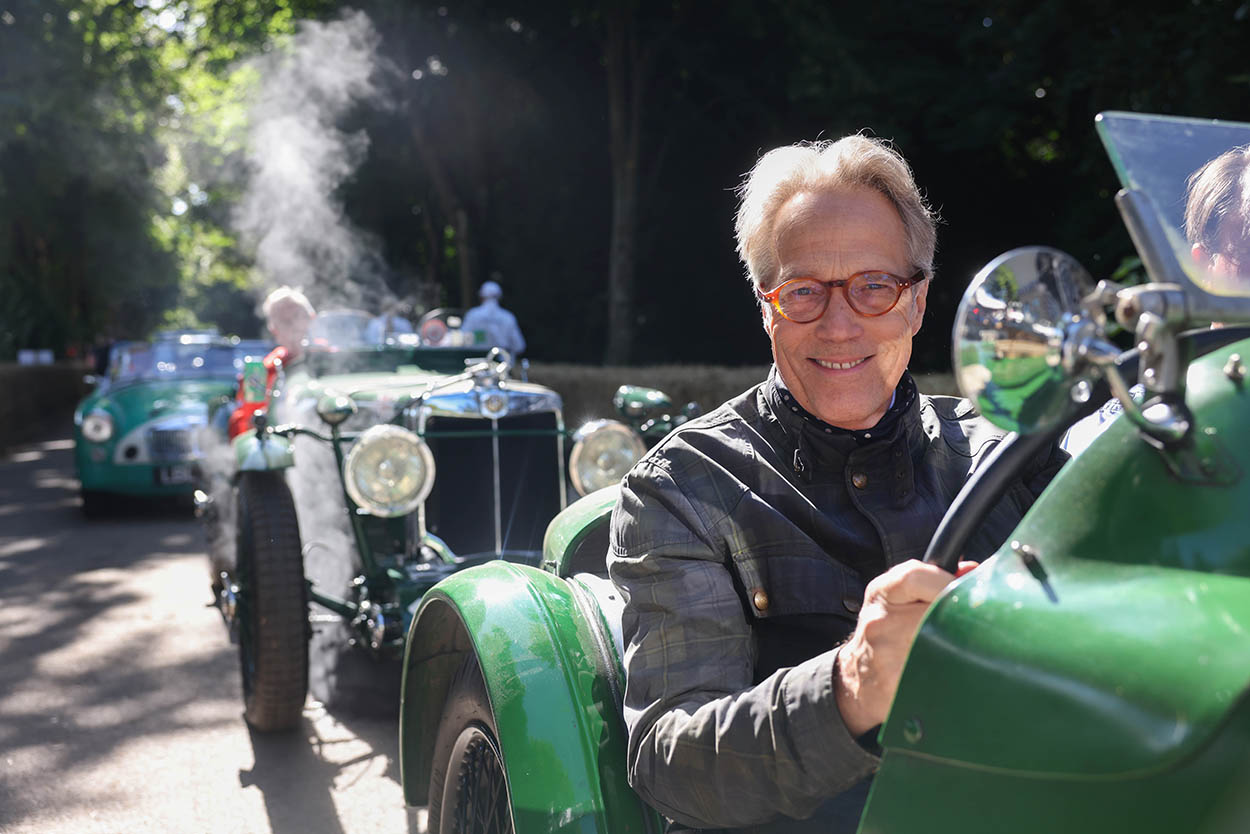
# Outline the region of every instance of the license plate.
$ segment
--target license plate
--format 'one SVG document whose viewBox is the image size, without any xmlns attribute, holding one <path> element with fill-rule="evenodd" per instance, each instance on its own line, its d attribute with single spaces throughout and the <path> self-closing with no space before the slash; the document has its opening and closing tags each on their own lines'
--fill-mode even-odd
<svg viewBox="0 0 1250 834">
<path fill-rule="evenodd" d="M 176 465 L 164 466 L 156 468 L 156 480 L 158 484 L 169 485 L 190 483 L 192 479 L 192 472 L 190 464 L 178 464 Z"/>
</svg>

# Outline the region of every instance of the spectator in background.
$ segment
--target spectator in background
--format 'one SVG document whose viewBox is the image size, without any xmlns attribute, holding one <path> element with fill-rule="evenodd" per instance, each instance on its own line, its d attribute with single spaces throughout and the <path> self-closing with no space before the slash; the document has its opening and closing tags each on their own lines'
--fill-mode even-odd
<svg viewBox="0 0 1250 834">
<path fill-rule="evenodd" d="M 502 293 L 501 287 L 494 281 L 486 281 L 480 288 L 479 293 L 482 303 L 472 308 L 465 314 L 462 324 L 462 332 L 474 334 L 474 343 L 504 348 L 515 357 L 525 350 L 526 343 L 514 315 L 498 303 Z"/>
<path fill-rule="evenodd" d="M 275 386 L 278 374 L 282 367 L 302 358 L 303 344 L 315 314 L 314 306 L 299 289 L 283 286 L 268 295 L 262 305 L 268 331 L 277 345 L 263 360 L 266 376 L 263 399 L 257 400 L 247 394 L 245 381 L 241 379 L 237 405 L 229 420 L 228 435 L 233 438 L 251 427 L 253 414 L 266 407 Z"/>
<path fill-rule="evenodd" d="M 409 305 L 402 301 L 396 300 L 387 304 L 381 314 L 370 320 L 365 332 L 365 340 L 372 344 L 385 344 L 390 335 L 403 333 L 413 333 L 413 325 L 408 317 L 411 309 Z"/>
</svg>

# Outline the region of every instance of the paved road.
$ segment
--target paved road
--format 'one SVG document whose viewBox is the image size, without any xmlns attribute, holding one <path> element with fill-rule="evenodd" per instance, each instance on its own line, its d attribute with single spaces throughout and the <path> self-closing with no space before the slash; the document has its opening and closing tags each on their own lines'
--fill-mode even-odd
<svg viewBox="0 0 1250 834">
<path fill-rule="evenodd" d="M 0 462 L 0 833 L 13 834 L 168 832 L 240 834 L 389 834 L 423 826 L 424 811 L 405 812 L 398 780 L 396 720 L 332 714 L 310 699 L 299 731 L 278 737 L 251 734 L 242 720 L 236 653 L 215 610 L 206 606 L 208 569 L 200 529 L 186 510 L 137 504 L 116 518 L 87 523 L 78 510 L 70 440 L 56 439 L 11 450 Z"/>
</svg>

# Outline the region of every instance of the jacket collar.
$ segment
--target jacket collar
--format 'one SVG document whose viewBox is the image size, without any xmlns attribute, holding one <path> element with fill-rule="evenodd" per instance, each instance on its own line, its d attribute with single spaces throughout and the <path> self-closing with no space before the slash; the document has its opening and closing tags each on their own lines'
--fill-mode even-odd
<svg viewBox="0 0 1250 834">
<path fill-rule="evenodd" d="M 804 409 L 789 391 L 774 364 L 762 389 L 760 406 L 766 419 L 781 430 L 783 448 L 795 471 L 801 477 L 810 481 L 812 464 L 816 461 L 830 462 L 844 461 L 853 454 L 860 458 L 871 449 L 892 446 L 898 442 L 904 443 L 910 451 L 909 458 L 926 443 L 926 437 L 920 415 L 920 399 L 915 382 L 909 372 L 904 372 L 895 391 L 893 403 L 875 426 L 862 430 L 851 430 L 830 425 Z"/>
</svg>

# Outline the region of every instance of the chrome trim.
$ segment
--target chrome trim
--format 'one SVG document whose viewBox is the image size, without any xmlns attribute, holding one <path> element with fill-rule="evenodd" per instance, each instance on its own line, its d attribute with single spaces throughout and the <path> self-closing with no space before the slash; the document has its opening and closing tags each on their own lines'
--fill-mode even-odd
<svg viewBox="0 0 1250 834">
<path fill-rule="evenodd" d="M 470 379 L 461 381 L 425 395 L 419 402 L 421 407 L 430 409 L 431 416 L 492 418 L 562 410 L 562 400 L 558 394 L 541 386 L 508 380 L 488 386 L 474 384 Z M 493 415 L 485 410 L 484 397 L 501 392 L 506 398 L 505 411 Z"/>
<path fill-rule="evenodd" d="M 203 414 L 180 414 L 163 417 L 148 421 L 120 436 L 115 436 L 112 459 L 115 465 L 142 465 L 158 463 L 179 463 L 203 458 L 203 449 L 199 435 L 207 426 L 207 408 Z M 184 457 L 174 458 L 153 458 L 151 443 L 153 432 L 179 431 L 188 433 L 189 449 Z M 125 455 L 125 450 L 131 447 L 137 448 L 137 454 L 129 459 Z"/>
<path fill-rule="evenodd" d="M 568 504 L 567 488 L 568 484 L 567 459 L 565 448 L 566 427 L 563 418 L 562 408 L 557 408 L 555 412 L 558 435 L 557 434 L 558 454 L 558 465 L 560 480 L 560 504 L 561 510 L 567 508 Z"/>
</svg>

